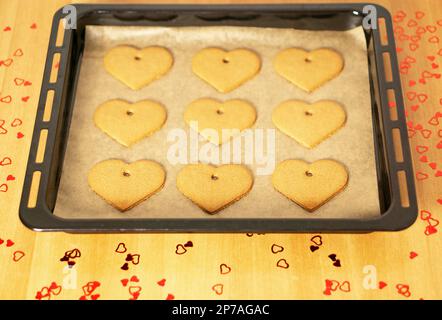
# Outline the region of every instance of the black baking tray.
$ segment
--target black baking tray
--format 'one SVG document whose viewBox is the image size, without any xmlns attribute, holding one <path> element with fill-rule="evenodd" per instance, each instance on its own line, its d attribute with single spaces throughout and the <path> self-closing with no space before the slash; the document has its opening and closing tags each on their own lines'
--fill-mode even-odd
<svg viewBox="0 0 442 320">
<path fill-rule="evenodd" d="M 60 231 L 85 233 L 104 232 L 362 232 L 401 230 L 411 225 L 417 217 L 417 207 L 412 165 L 404 115 L 403 101 L 390 13 L 379 5 L 369 4 L 376 8 L 377 17 L 384 19 L 388 45 L 382 45 L 380 28 L 365 30 L 368 50 L 373 125 L 381 216 L 370 219 L 183 219 L 62 219 L 53 214 L 60 180 L 72 113 L 84 45 L 86 25 L 141 26 L 207 26 L 224 25 L 342 31 L 362 25 L 364 16 L 363 9 L 368 3 L 352 4 L 266 5 L 94 5 L 80 4 L 74 5 L 77 13 L 77 30 L 66 29 L 62 46 L 55 46 L 59 22 L 65 15 L 61 8 L 54 17 L 45 70 L 19 212 L 22 222 L 28 227 L 37 231 Z M 48 134 L 43 163 L 35 163 L 41 130 L 47 130 Z M 49 89 L 55 91 L 50 121 L 43 121 L 44 110 Z M 402 161 L 396 160 L 392 129 L 398 130 L 402 147 Z M 56 83 L 50 83 L 53 56 L 59 52 L 61 56 Z M 387 90 L 393 90 L 397 109 L 397 119 L 391 121 Z M 387 81 L 385 76 L 383 54 L 390 54 L 392 81 Z M 40 172 L 41 177 L 33 184 L 38 193 L 36 202 L 30 205 L 29 201 L 35 172 Z M 399 171 L 404 180 L 400 185 Z"/>
</svg>

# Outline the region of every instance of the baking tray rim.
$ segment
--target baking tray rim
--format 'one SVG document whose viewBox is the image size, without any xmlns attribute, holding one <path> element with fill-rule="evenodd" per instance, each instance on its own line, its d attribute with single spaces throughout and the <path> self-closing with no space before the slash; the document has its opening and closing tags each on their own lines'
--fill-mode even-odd
<svg viewBox="0 0 442 320">
<path fill-rule="evenodd" d="M 391 148 L 385 148 L 388 168 L 405 171 L 407 183 L 409 206 L 401 209 L 408 214 L 395 210 L 399 204 L 397 196 L 392 198 L 388 209 L 380 217 L 363 219 L 295 218 L 276 218 L 188 219 L 171 218 L 163 219 L 66 219 L 54 215 L 40 192 L 38 194 L 38 210 L 30 210 L 26 207 L 33 171 L 43 171 L 52 165 L 52 160 L 43 168 L 34 168 L 35 148 L 41 128 L 37 118 L 32 141 L 19 213 L 21 221 L 29 228 L 36 231 L 63 231 L 76 233 L 103 232 L 127 232 L 131 233 L 148 232 L 213 232 L 217 233 L 230 232 L 350 232 L 396 231 L 409 227 L 417 219 L 417 206 L 410 151 L 403 112 L 402 90 L 400 85 L 396 52 L 393 39 L 391 16 L 387 9 L 379 5 L 370 3 L 350 3 L 348 4 L 310 4 L 216 5 L 154 5 L 74 4 L 79 19 L 90 12 L 99 10 L 150 11 L 164 10 L 217 12 L 221 10 L 240 12 L 247 10 L 270 13 L 274 12 L 305 11 L 361 10 L 366 5 L 373 5 L 377 10 L 378 15 L 385 18 L 387 33 L 393 80 L 390 84 L 386 84 L 383 68 L 382 53 L 380 49 L 380 33 L 375 29 L 373 35 L 378 86 L 384 94 L 387 89 L 393 87 L 396 92 L 396 105 L 398 109 L 398 119 L 393 123 L 386 121 L 387 115 L 385 95 L 381 95 L 382 125 L 390 130 L 396 128 L 400 129 L 403 157 L 404 161 L 400 164 L 394 163 L 394 155 L 392 155 L 392 141 L 384 141 Z M 51 58 L 58 26 L 57 22 L 63 16 L 62 7 L 54 16 L 46 63 L 44 80 L 47 80 L 52 62 Z M 37 116 L 40 114 L 46 98 L 44 94 L 50 87 L 43 81 Z M 69 42 L 68 51 L 72 50 L 72 30 L 66 30 L 64 42 Z M 66 62 L 61 61 L 59 73 L 65 72 Z M 396 178 L 389 176 L 391 183 L 398 183 Z M 399 190 L 390 185 L 391 192 Z M 47 145 L 45 156 L 49 153 Z M 59 81 L 55 84 L 60 87 Z"/>
</svg>

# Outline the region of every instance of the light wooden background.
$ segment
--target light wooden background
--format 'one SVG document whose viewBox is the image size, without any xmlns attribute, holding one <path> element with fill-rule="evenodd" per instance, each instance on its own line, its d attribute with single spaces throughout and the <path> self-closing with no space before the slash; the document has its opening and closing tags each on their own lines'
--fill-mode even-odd
<svg viewBox="0 0 442 320">
<path fill-rule="evenodd" d="M 9 67 L 0 64 L 0 98 L 10 95 L 13 103 L 0 103 L 0 119 L 9 133 L 0 136 L 0 161 L 5 157 L 12 158 L 12 165 L 0 167 L 0 185 L 7 182 L 8 192 L 0 192 L 0 238 L 5 242 L 0 245 L 0 299 L 34 299 L 38 291 L 54 282 L 62 285 L 66 263 L 59 261 L 65 251 L 78 248 L 83 255 L 76 260 L 77 289 L 62 289 L 59 295 L 52 295 L 51 299 L 77 299 L 83 295 L 81 287 L 89 281 L 97 281 L 101 284 L 94 292 L 101 299 L 128 299 L 130 295 L 120 280 L 136 275 L 140 280 L 137 285 L 141 287 L 139 299 L 165 299 L 169 294 L 178 299 L 252 299 L 407 299 L 398 292 L 397 285 L 409 286 L 410 299 L 442 298 L 442 237 L 440 232 L 429 235 L 424 234 L 427 223 L 419 218 L 409 230 L 395 233 L 378 233 L 362 235 L 322 235 L 323 245 L 313 253 L 309 250 L 311 234 L 282 235 L 274 234 L 247 236 L 243 234 L 207 235 L 203 234 L 145 235 L 73 235 L 61 233 L 35 233 L 25 228 L 18 219 L 18 208 L 35 117 L 53 12 L 70 1 L 58 0 L 10 0 L 0 2 L 0 62 L 12 57 L 14 61 Z M 441 69 L 435 66 L 442 62 L 441 44 L 428 42 L 431 36 L 442 37 L 442 3 L 438 0 L 387 0 L 378 2 L 400 17 L 402 11 L 407 15 L 398 25 L 402 26 L 407 34 L 414 34 L 413 20 L 424 28 L 428 25 L 437 26 L 437 30 L 430 29 L 420 39 L 413 39 L 420 47 L 413 52 L 410 47 L 411 40 L 398 40 L 399 57 L 402 62 L 408 56 L 417 60 L 402 77 L 403 91 L 428 95 L 428 101 L 406 100 L 407 109 L 413 126 L 420 124 L 432 134 L 427 140 L 421 130 L 415 130 L 414 136 L 410 138 L 416 172 L 420 176 L 416 182 L 420 209 L 431 212 L 433 219 L 439 219 L 442 214 L 442 177 L 436 177 L 437 170 L 442 170 L 442 149 L 436 147 L 442 139 L 442 125 L 431 125 L 427 122 L 437 111 L 441 111 L 442 82 L 435 78 L 429 79 L 426 84 L 418 83 L 420 73 L 426 70 L 439 74 Z M 114 252 L 119 242 L 125 242 L 128 252 L 140 254 L 140 263 L 125 271 L 121 270 L 125 255 Z M 376 287 L 378 282 L 386 284 L 385 288 L 368 290 L 363 285 L 363 268 L 369 265 L 377 271 Z M 325 296 L 326 279 L 350 283 L 350 292 L 337 290 Z M 182 255 L 175 254 L 176 245 L 192 241 L 194 246 Z M 336 253 L 342 264 L 340 268 L 334 267 L 327 255 Z M 16 263 L 12 260 L 15 251 L 23 251 L 26 255 Z M 285 251 L 275 254 L 270 251 L 273 244 L 283 246 Z M 286 270 L 276 266 L 279 259 L 285 259 L 290 266 Z M 231 273 L 220 274 L 220 264 L 231 266 Z M 30 81 L 33 85 L 18 85 L 14 82 L 18 78 Z M 223 285 L 223 293 L 219 295 L 211 288 L 217 284 Z M 24 123 L 18 127 L 8 126 L 17 117 Z M 166 279 L 164 286 L 156 284 L 160 279 Z M 24 56 L 13 56 L 20 48 Z M 16 138 L 19 131 L 25 136 L 20 139 Z M 416 257 L 410 259 L 410 252 L 417 253 Z M 8 175 L 16 178 L 6 182 Z M 8 238 L 14 245 L 6 246 Z M 237 1 L 220 1 L 220 3 L 232 3 Z M 105 0 L 107 4 L 119 1 Z M 22 97 L 30 97 L 26 103 Z"/>
</svg>

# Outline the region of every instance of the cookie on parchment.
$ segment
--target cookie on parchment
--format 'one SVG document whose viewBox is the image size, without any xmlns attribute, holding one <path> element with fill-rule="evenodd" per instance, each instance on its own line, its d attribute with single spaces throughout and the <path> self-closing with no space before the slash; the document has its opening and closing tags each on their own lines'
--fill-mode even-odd
<svg viewBox="0 0 442 320">
<path fill-rule="evenodd" d="M 272 183 L 275 189 L 288 198 L 306 210 L 312 212 L 316 210 L 343 190 L 348 182 L 348 174 L 346 168 L 338 162 L 333 160 L 321 160 L 311 163 L 296 159 L 289 159 L 278 164 L 272 176 Z"/>
<path fill-rule="evenodd" d="M 114 159 L 102 161 L 96 164 L 90 169 L 88 176 L 88 183 L 92 190 L 114 207 L 123 212 L 129 210 L 145 200 L 160 190 L 163 186 L 165 181 L 166 173 L 162 166 L 156 162 L 148 160 L 140 160 L 129 164 L 121 160 Z"/>
<path fill-rule="evenodd" d="M 192 69 L 195 74 L 213 87 L 218 91 L 222 93 L 227 93 L 241 86 L 242 84 L 251 79 L 258 73 L 261 67 L 261 61 L 259 56 L 253 51 L 246 49 L 237 49 L 228 51 L 218 48 L 205 48 L 197 53 L 192 60 Z"/>
<path fill-rule="evenodd" d="M 222 165 L 218 167 L 206 164 L 190 164 L 181 169 L 177 176 L 177 187 L 180 192 L 205 211 L 210 214 L 214 214 L 242 198 L 250 191 L 253 185 L 253 178 L 252 174 L 248 168 L 242 165 L 231 164 L 227 165 Z"/>
<path fill-rule="evenodd" d="M 170 51 L 166 48 L 154 46 L 140 49 L 130 46 L 118 46 L 108 51 L 104 58 L 104 66 L 107 72 L 133 90 L 138 90 L 165 75 L 171 68 L 173 64 L 173 57 Z"/>
<path fill-rule="evenodd" d="M 167 118 L 167 112 L 164 106 L 156 102 L 149 100 L 145 100 L 134 103 L 130 103 L 120 99 L 115 99 L 104 103 L 97 108 L 94 114 L 94 122 L 97 127 L 124 146 L 129 147 L 152 134 L 161 128 L 164 124 Z"/>
<path fill-rule="evenodd" d="M 311 51 L 307 51 L 299 48 L 289 48 L 278 53 L 274 61 L 274 67 L 277 73 L 298 87 L 307 92 L 311 92 L 315 90 L 340 74 L 344 67 L 344 61 L 341 55 L 336 51 L 331 49 L 323 48 Z"/>
<path fill-rule="evenodd" d="M 298 100 L 290 100 L 282 103 L 273 110 L 272 115 L 272 120 L 275 126 L 284 133 L 294 139 L 302 145 L 308 148 L 313 148 L 331 136 L 345 124 L 346 120 L 346 113 L 341 105 L 334 101 L 328 100 L 324 100 L 311 104 Z"/>
<path fill-rule="evenodd" d="M 192 102 L 187 108 L 184 114 L 184 120 L 189 125 L 196 124 L 198 132 L 209 141 L 217 145 L 221 144 L 228 141 L 245 129 L 250 128 L 255 122 L 257 117 L 255 108 L 251 104 L 246 101 L 238 99 L 229 100 L 224 102 L 208 98 L 203 98 Z"/>
</svg>

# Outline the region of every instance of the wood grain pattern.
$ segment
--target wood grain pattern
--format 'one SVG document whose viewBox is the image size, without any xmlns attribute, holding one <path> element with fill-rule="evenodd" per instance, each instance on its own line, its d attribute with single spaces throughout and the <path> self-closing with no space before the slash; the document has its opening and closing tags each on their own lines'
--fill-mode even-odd
<svg viewBox="0 0 442 320">
<path fill-rule="evenodd" d="M 441 46 L 437 41 L 442 35 L 442 6 L 439 0 L 394 0 L 376 1 L 389 9 L 394 14 L 397 26 L 404 27 L 404 34 L 415 35 L 419 27 L 426 29 L 420 38 L 407 39 L 397 30 L 397 43 L 402 74 L 402 81 L 408 115 L 419 206 L 426 221 L 419 218 L 412 227 L 402 232 L 353 235 L 322 235 L 322 244 L 314 253 L 310 250 L 312 234 L 286 235 L 281 234 L 253 235 L 238 234 L 108 235 L 76 235 L 61 233 L 35 233 L 23 227 L 18 217 L 18 208 L 35 117 L 53 13 L 69 1 L 59 0 L 45 1 L 12 0 L 0 2 L 0 115 L 0 253 L 0 299 L 34 299 L 41 289 L 40 298 L 50 291 L 52 299 L 78 299 L 88 293 L 86 298 L 115 299 L 139 298 L 144 299 L 201 299 L 255 298 L 260 299 L 341 299 L 421 299 L 442 298 L 442 238 L 435 225 L 442 213 L 442 125 L 437 124 L 437 112 L 441 112 L 442 84 L 437 75 L 420 84 L 419 79 L 424 70 L 440 76 Z M 65 276 L 67 261 L 60 261 L 67 251 L 76 248 L 81 251 L 81 257 L 73 259 L 78 282 L 77 289 L 59 288 Z M 363 269 L 373 265 L 377 271 L 376 289 L 368 290 L 363 287 L 364 276 Z M 121 269 L 128 253 L 141 255 L 137 266 L 129 261 L 127 272 Z M 126 253 L 115 253 L 117 246 L 123 242 L 127 249 Z M 339 259 L 341 267 L 334 266 L 329 254 L 336 254 L 335 260 Z M 339 281 L 340 289 L 327 291 L 327 286 L 335 289 L 336 283 L 330 280 Z M 240 1 L 245 4 L 270 1 Z M 239 1 L 216 1 L 220 3 L 238 3 Z M 1 126 L 9 132 L 2 135 Z M 194 247 L 184 246 L 190 240 Z M 92 281 L 88 289 L 81 287 Z M 308 2 L 279 0 L 278 2 Z M 107 0 L 101 2 L 114 3 L 120 2 Z"/>
</svg>

